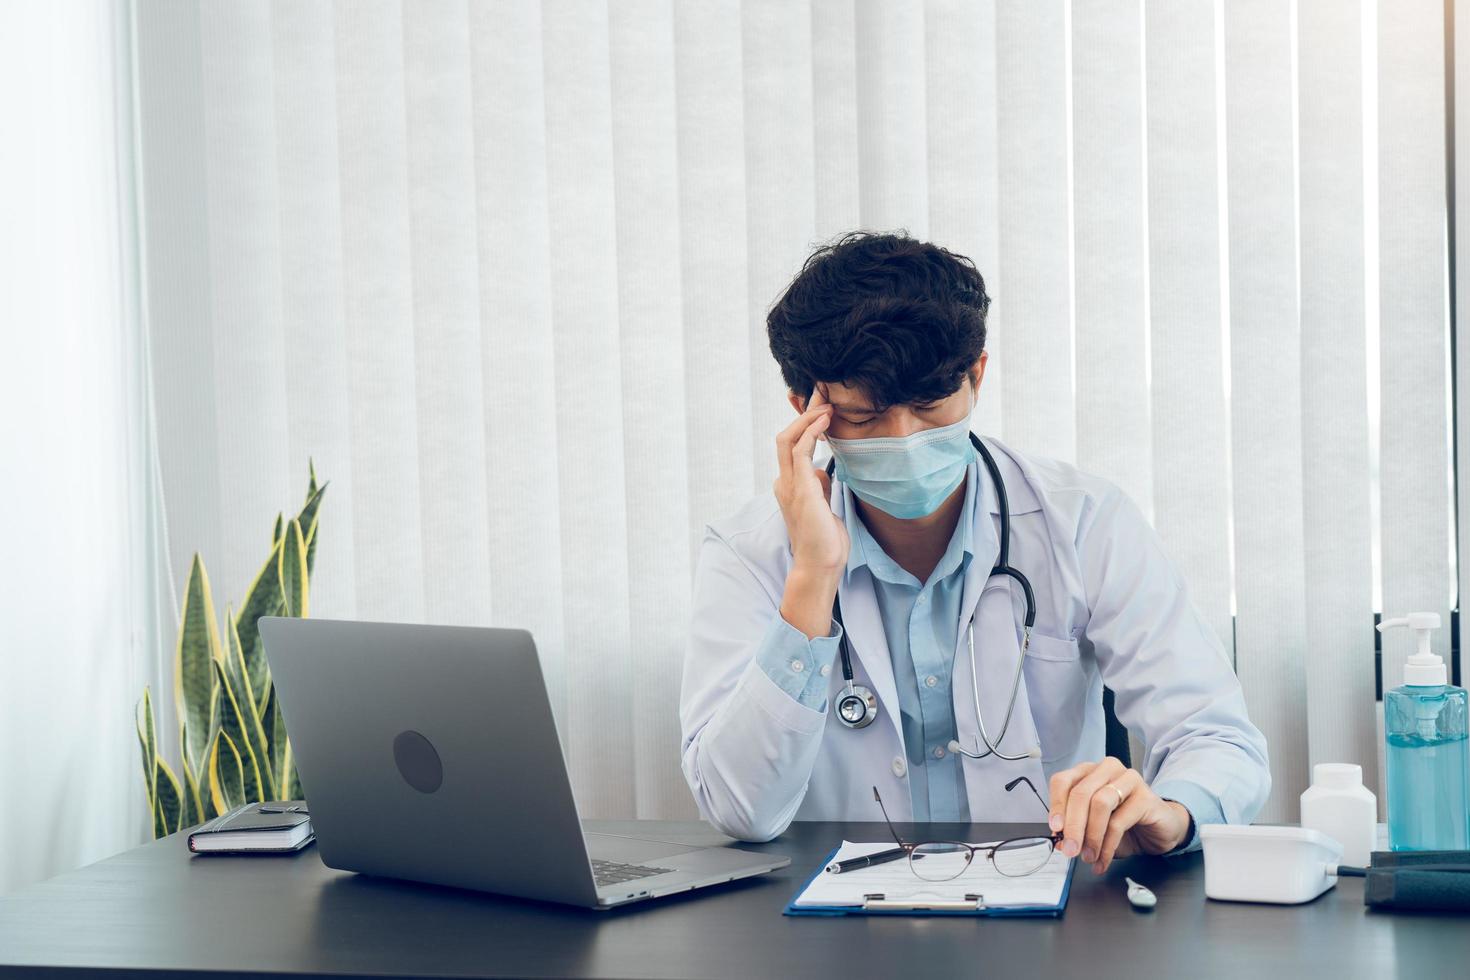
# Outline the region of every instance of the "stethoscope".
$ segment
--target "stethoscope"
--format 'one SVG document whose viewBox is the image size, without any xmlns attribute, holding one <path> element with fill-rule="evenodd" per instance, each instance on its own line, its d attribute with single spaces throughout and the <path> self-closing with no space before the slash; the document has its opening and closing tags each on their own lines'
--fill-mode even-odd
<svg viewBox="0 0 1470 980">
<path fill-rule="evenodd" d="M 968 641 L 974 703 L 979 735 L 986 748 L 985 752 L 970 752 L 954 741 L 949 742 L 950 750 L 976 760 L 991 754 L 1007 762 L 1039 757 L 1039 750 L 1034 748 L 1017 755 L 1004 754 L 996 747 L 1005 737 L 1014 709 L 1036 611 L 1033 589 L 1025 575 L 1008 563 L 1009 531 L 1009 509 L 1004 483 L 992 455 L 977 436 L 971 431 L 970 440 L 985 464 L 996 490 L 1000 521 L 1000 537 L 998 559 L 987 578 L 1002 575 L 1010 576 L 1020 584 L 1024 593 L 1026 610 L 1022 645 L 1011 689 L 1009 703 L 999 736 L 992 741 L 987 733 L 980 706 L 973 637 L 973 613 L 968 628 Z M 842 621 L 839 598 L 834 597 L 833 618 L 842 628 L 840 647 L 844 687 L 837 699 L 835 708 L 839 721 L 848 728 L 861 729 L 871 724 L 878 716 L 878 700 L 872 691 L 855 683 L 846 628 Z M 835 458 L 827 463 L 826 472 L 832 476 L 835 466 Z"/>
</svg>

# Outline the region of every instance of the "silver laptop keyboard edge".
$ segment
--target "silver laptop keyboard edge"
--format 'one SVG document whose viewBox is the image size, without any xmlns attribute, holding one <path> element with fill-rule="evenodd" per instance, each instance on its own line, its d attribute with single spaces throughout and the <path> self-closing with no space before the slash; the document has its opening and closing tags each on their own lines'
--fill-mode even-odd
<svg viewBox="0 0 1470 980">
<path fill-rule="evenodd" d="M 603 886 L 618 884 L 631 880 L 667 873 L 674 869 L 620 863 L 592 858 L 591 863 L 596 885 Z"/>
</svg>

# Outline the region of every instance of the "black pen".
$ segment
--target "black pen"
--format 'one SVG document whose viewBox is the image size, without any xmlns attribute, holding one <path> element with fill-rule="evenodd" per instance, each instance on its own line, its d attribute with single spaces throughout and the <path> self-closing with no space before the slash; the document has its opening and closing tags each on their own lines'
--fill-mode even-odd
<svg viewBox="0 0 1470 980">
<path fill-rule="evenodd" d="M 825 868 L 827 872 L 837 874 L 903 858 L 908 852 L 903 848 L 894 848 L 843 861 L 834 862 Z"/>
</svg>

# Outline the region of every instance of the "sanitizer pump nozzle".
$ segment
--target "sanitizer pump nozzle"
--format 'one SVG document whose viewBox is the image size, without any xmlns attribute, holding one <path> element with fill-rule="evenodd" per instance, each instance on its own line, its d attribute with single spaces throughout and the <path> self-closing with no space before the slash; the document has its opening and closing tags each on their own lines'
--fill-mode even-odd
<svg viewBox="0 0 1470 980">
<path fill-rule="evenodd" d="M 1430 631 L 1441 627 L 1441 618 L 1437 612 L 1417 612 L 1406 616 L 1383 621 L 1376 627 L 1380 632 L 1396 627 L 1407 627 L 1414 632 L 1417 646 L 1416 652 L 1407 659 L 1404 674 L 1404 684 L 1414 686 L 1441 686 L 1447 684 L 1447 672 L 1443 659 L 1430 650 Z"/>
</svg>

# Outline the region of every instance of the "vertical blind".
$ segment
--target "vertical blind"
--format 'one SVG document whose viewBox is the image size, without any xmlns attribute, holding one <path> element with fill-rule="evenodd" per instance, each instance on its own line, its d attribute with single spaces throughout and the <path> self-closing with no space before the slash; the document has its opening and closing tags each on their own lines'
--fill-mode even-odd
<svg viewBox="0 0 1470 980">
<path fill-rule="evenodd" d="M 736 0 L 146 3 L 135 8 L 148 316 L 173 567 L 202 552 L 221 598 L 239 597 L 264 553 L 270 521 L 302 491 L 308 456 L 330 482 L 311 610 L 318 616 L 524 626 L 537 636 L 580 803 L 588 816 L 681 817 L 695 812 L 678 768 L 677 698 L 695 545 L 702 526 L 771 486 L 774 436 L 791 412 L 764 337 L 764 314 L 813 246 L 853 227 L 907 231 L 973 257 L 993 292 L 990 366 L 974 426 L 1022 449 L 1069 460 L 1118 482 L 1149 512 L 1201 610 L 1231 652 L 1253 716 L 1270 740 L 1274 792 L 1262 819 L 1293 819 L 1313 761 L 1360 761 L 1375 786 L 1373 589 L 1379 573 L 1386 614 L 1450 609 L 1453 589 L 1445 130 L 1446 8 L 1426 0 L 1363 7 L 1328 0 L 895 2 Z M 1408 638 L 1383 638 L 1385 682 L 1396 683 Z M 1375 491 L 1382 571 L 1372 558 Z"/>
</svg>

